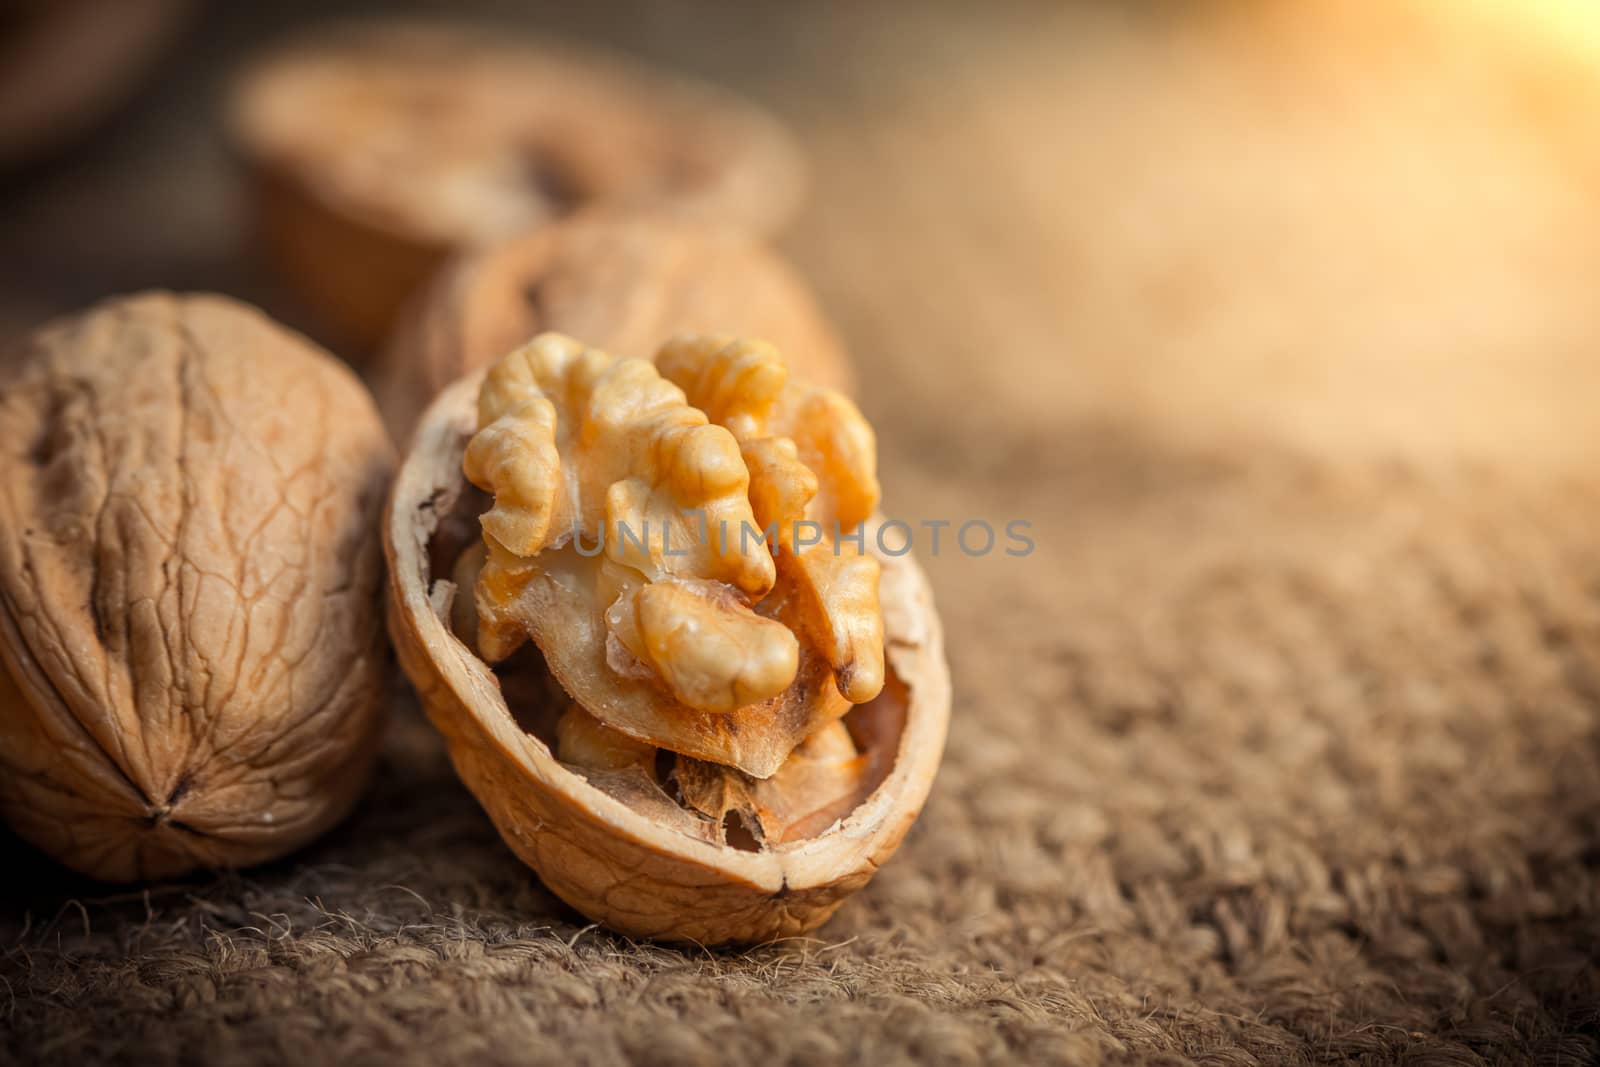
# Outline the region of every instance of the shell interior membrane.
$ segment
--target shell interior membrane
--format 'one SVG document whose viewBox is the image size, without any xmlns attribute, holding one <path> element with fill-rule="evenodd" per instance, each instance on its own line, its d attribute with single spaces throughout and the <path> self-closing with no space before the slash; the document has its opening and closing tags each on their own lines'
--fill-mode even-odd
<svg viewBox="0 0 1600 1067">
<path fill-rule="evenodd" d="M 571 702 L 556 730 L 557 755 L 637 806 L 669 802 L 661 817 L 720 842 L 734 814 L 759 844 L 779 843 L 822 830 L 860 800 L 868 764 L 840 720 L 852 707 L 877 698 L 886 683 L 878 563 L 852 534 L 872 515 L 878 500 L 873 431 L 842 394 L 793 380 L 777 351 L 757 341 L 687 336 L 666 343 L 655 363 L 615 357 L 558 334 L 542 334 L 489 368 L 479 396 L 477 430 L 465 449 L 464 472 L 493 501 L 480 517 L 484 541 L 457 566 L 457 586 L 473 588 L 470 611 L 456 610 L 457 632 L 469 628 L 480 656 L 499 664 L 531 638 Z"/>
</svg>

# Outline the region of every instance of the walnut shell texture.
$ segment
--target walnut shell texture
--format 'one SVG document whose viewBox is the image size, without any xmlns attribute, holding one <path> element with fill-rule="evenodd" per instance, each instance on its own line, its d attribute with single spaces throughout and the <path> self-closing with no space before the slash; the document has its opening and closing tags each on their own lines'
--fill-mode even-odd
<svg viewBox="0 0 1600 1067">
<path fill-rule="evenodd" d="M 450 386 L 425 413 L 392 492 L 384 531 L 390 567 L 389 627 L 401 663 L 448 746 L 455 766 L 514 852 L 537 871 L 547 887 L 585 915 L 632 936 L 710 944 L 758 942 L 805 932 L 818 926 L 890 856 L 922 807 L 942 753 L 951 699 L 940 626 L 924 576 L 909 556 L 880 558 L 887 652 L 893 678 L 880 699 L 860 708 L 857 728 L 871 750 L 889 757 L 882 781 L 855 810 L 815 836 L 751 851 L 683 833 L 598 787 L 554 757 L 545 741 L 520 725 L 492 669 L 451 633 L 449 621 L 455 590 L 435 542 L 451 524 L 468 525 L 459 506 L 468 500 L 461 459 L 475 425 L 481 370 Z"/>
<path fill-rule="evenodd" d="M 78 871 L 106 880 L 160 879 L 197 868 L 245 865 L 278 857 L 330 828 L 353 804 L 374 760 L 387 662 L 380 623 L 382 564 L 376 526 L 394 459 L 370 396 L 338 361 L 244 305 L 215 296 L 150 293 L 111 301 L 42 328 L 23 344 L 0 391 L 0 809 L 19 835 Z"/>
<path fill-rule="evenodd" d="M 716 222 L 768 234 L 789 220 L 804 184 L 800 153 L 778 120 L 729 92 L 599 51 L 484 26 L 444 21 L 386 19 L 325 25 L 267 55 L 240 78 L 232 106 L 232 136 L 258 179 L 261 230 L 266 250 L 351 354 L 363 354 L 385 337 L 400 306 L 450 251 L 507 239 L 581 209 L 596 208 Z"/>
<path fill-rule="evenodd" d="M 441 390 L 467 373 L 488 365 L 542 331 L 560 332 L 622 357 L 652 359 L 663 339 L 682 333 L 720 332 L 760 338 L 784 352 L 797 373 L 816 383 L 851 393 L 855 378 L 844 348 L 805 284 L 783 259 L 753 239 L 730 230 L 655 219 L 593 215 L 564 220 L 495 247 L 464 254 L 444 269 L 409 308 L 372 372 L 380 408 L 395 440 L 404 443 L 422 411 Z"/>
</svg>

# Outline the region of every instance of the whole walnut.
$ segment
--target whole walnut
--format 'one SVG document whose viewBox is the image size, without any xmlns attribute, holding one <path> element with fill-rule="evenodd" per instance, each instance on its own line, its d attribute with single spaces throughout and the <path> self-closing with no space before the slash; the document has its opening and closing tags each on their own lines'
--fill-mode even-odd
<svg viewBox="0 0 1600 1067">
<path fill-rule="evenodd" d="M 459 255 L 440 271 L 404 314 L 372 372 L 380 409 L 395 440 L 403 445 L 425 407 L 443 389 L 467 373 L 485 367 L 541 331 L 559 331 L 621 356 L 651 359 L 662 339 L 678 334 L 717 331 L 767 339 L 811 381 L 851 393 L 855 377 L 847 352 L 805 283 L 784 260 L 755 239 L 724 228 L 653 218 L 587 215 L 556 222 L 505 242 Z"/>
<path fill-rule="evenodd" d="M 19 835 L 76 870 L 107 880 L 157 879 L 199 868 L 250 864 L 278 857 L 324 832 L 350 810 L 373 764 L 386 665 L 379 610 L 383 566 L 376 526 L 394 459 L 371 399 L 353 375 L 328 355 L 248 307 L 220 297 L 153 293 L 110 301 L 39 329 L 8 362 L 0 398 L 0 811 Z"/>
</svg>

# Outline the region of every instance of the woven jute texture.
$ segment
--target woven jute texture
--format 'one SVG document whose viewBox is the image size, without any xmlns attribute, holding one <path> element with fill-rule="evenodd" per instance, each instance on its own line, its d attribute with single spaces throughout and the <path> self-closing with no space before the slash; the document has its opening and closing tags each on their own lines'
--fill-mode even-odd
<svg viewBox="0 0 1600 1067">
<path fill-rule="evenodd" d="M 924 816 L 893 861 L 816 936 L 733 954 L 630 944 L 563 909 L 500 842 L 401 691 L 376 785 L 351 821 L 302 854 L 265 869 L 121 891 L 74 881 L 19 849 L 7 854 L 0 936 L 0 1060 L 72 1063 L 1042 1063 L 1590 1063 L 1600 1056 L 1600 437 L 1600 92 L 1591 27 L 1554 22 L 1553 6 L 1465 3 L 1250 7 L 1221 20 L 1145 5 L 906 7 L 708 5 L 722 31 L 690 47 L 697 23 L 643 17 L 642 44 L 761 94 L 795 121 L 816 161 L 813 204 L 789 246 L 861 359 L 864 407 L 879 427 L 887 509 L 913 522 L 949 520 L 938 545 L 916 528 L 947 626 L 957 696 L 946 762 Z M 963 554 L 956 528 L 970 520 L 1031 522 L 1031 555 Z"/>
</svg>

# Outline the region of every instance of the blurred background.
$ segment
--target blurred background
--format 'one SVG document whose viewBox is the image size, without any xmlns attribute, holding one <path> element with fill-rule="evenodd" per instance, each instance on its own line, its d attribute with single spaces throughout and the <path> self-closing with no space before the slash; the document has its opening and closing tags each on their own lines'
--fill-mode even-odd
<svg viewBox="0 0 1600 1067">
<path fill-rule="evenodd" d="M 767 105 L 793 125 L 811 159 L 812 195 L 781 244 L 817 288 L 865 367 L 868 404 L 889 392 L 934 435 L 949 423 L 1010 434 L 1080 416 L 1148 420 L 1170 434 L 1267 433 L 1338 450 L 1471 453 L 1568 462 L 1587 457 L 1600 362 L 1589 355 L 1600 333 L 1600 12 L 1581 0 L 1406 0 L 1396 3 L 882 3 L 752 4 L 718 0 L 580 5 L 545 3 L 360 4 L 336 0 L 250 5 L 154 0 L 74 0 L 101 26 L 33 58 L 18 57 L 19 33 L 0 48 L 0 69 L 36 73 L 0 84 L 5 110 L 39 102 L 38 69 L 87 78 L 108 34 L 129 42 L 128 72 L 15 159 L 0 182 L 0 336 L 111 293 L 158 285 L 236 293 L 295 323 L 305 316 L 251 257 L 248 197 L 222 131 L 223 88 L 243 59 L 310 21 L 345 12 L 435 11 L 519 23 L 596 42 L 731 86 Z M 963 410 L 930 412 L 935 395 L 965 397 Z"/>
</svg>

